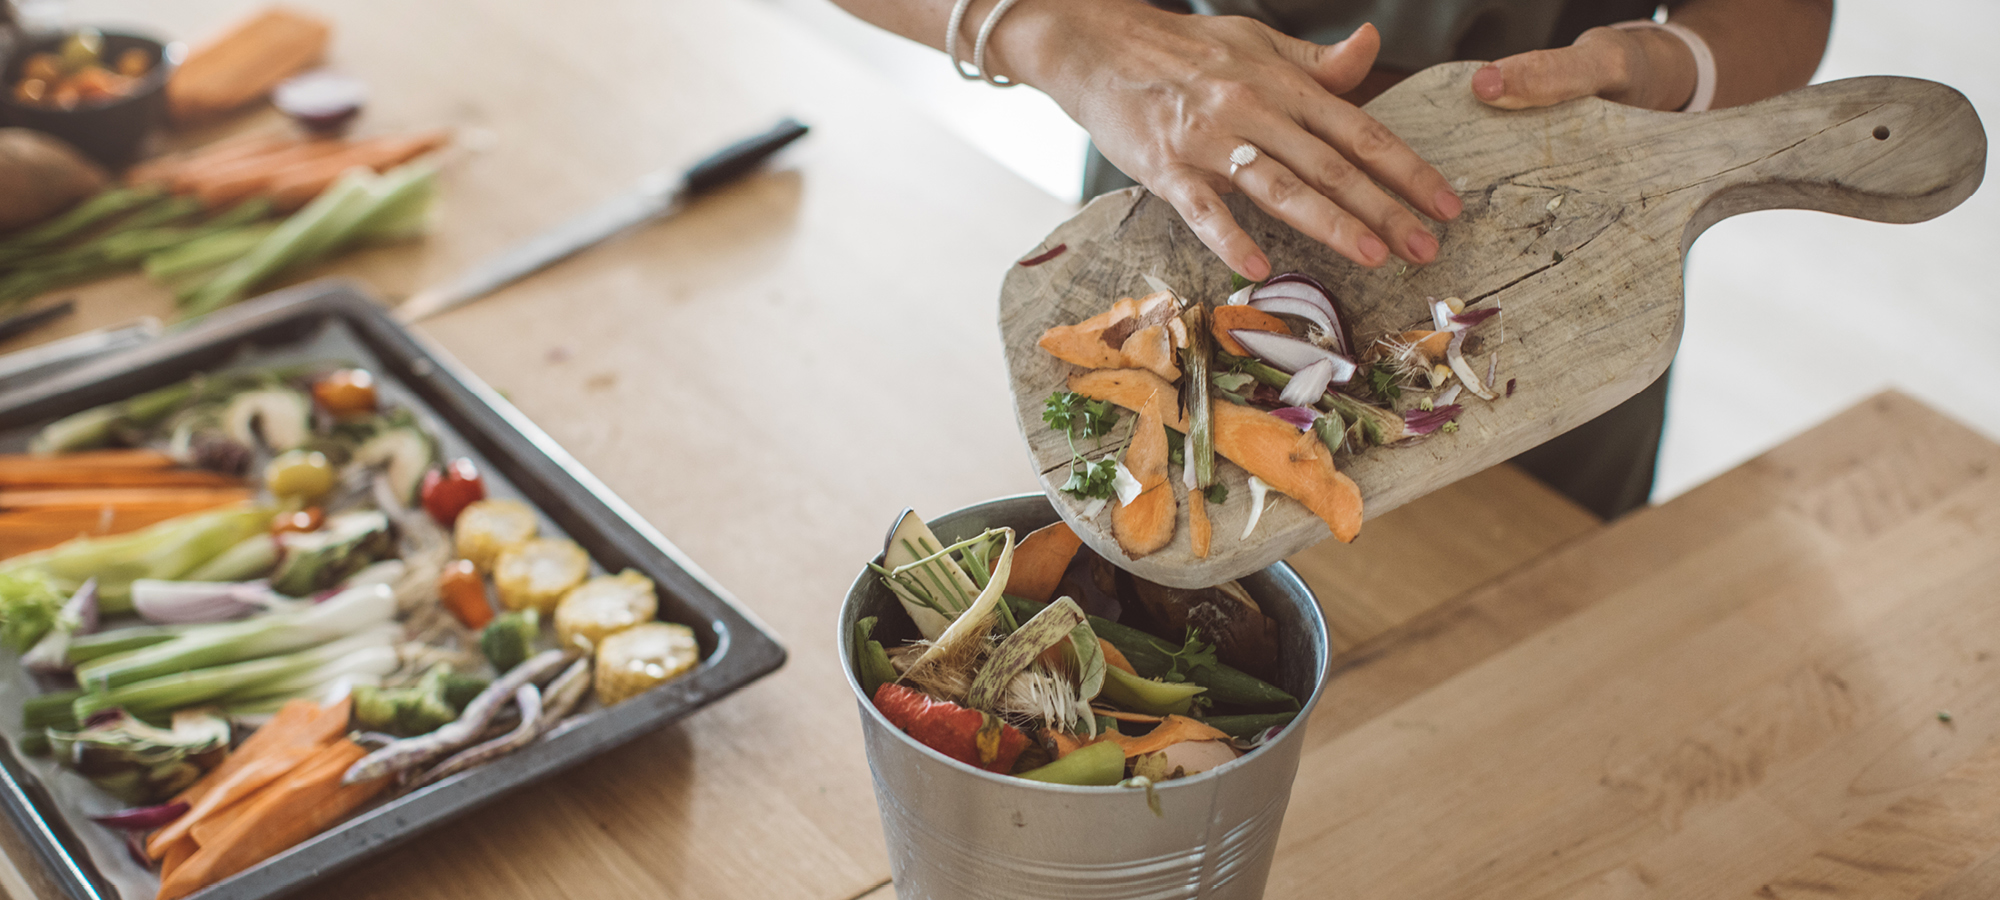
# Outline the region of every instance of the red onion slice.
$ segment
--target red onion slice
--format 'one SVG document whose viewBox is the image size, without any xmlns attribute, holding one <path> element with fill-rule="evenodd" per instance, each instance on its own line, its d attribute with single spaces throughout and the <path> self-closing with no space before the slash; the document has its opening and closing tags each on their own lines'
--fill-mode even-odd
<svg viewBox="0 0 2000 900">
<path fill-rule="evenodd" d="M 1301 407 L 1308 406 L 1317 401 L 1325 391 L 1333 373 L 1334 365 L 1332 359 L 1322 359 L 1298 371 L 1280 394 L 1280 399 L 1287 407 Z"/>
<path fill-rule="evenodd" d="M 1500 308 L 1495 306 L 1476 309 L 1468 309 L 1460 313 L 1450 316 L 1451 323 L 1469 328 L 1475 326 L 1500 313 Z"/>
<path fill-rule="evenodd" d="M 1323 360 L 1331 361 L 1330 384 L 1345 384 L 1352 380 L 1357 370 L 1356 364 L 1345 356 L 1291 336 L 1256 330 L 1237 329 L 1230 331 L 1231 336 L 1254 355 L 1282 370 L 1295 373 Z"/>
<path fill-rule="evenodd" d="M 1410 410 L 1404 413 L 1405 428 L 1408 433 L 1415 435 L 1424 435 L 1434 433 L 1444 425 L 1455 420 L 1462 412 L 1462 407 L 1455 404 L 1438 405 L 1431 410 Z"/>
<path fill-rule="evenodd" d="M 1251 300 L 1248 305 L 1253 308 L 1277 315 L 1289 315 L 1303 318 L 1317 326 L 1321 331 L 1330 334 L 1338 334 L 1339 328 L 1318 305 L 1300 299 L 1288 297 L 1270 297 Z"/>
<path fill-rule="evenodd" d="M 267 610 L 280 601 L 264 582 L 183 582 L 140 578 L 132 583 L 133 608 L 145 621 L 156 624 L 208 623 L 239 618 Z"/>
<path fill-rule="evenodd" d="M 1275 277 L 1254 288 L 1249 295 L 1250 305 L 1275 313 L 1282 312 L 1304 316 L 1321 325 L 1322 330 L 1332 338 L 1337 350 L 1344 355 L 1352 355 L 1352 351 L 1341 316 L 1330 292 L 1316 280 L 1299 273 L 1287 273 Z M 1292 311 L 1295 307 L 1281 309 L 1263 307 L 1259 301 L 1296 300 L 1318 309 L 1321 316 L 1317 317 Z"/>
<path fill-rule="evenodd" d="M 107 827 L 131 830 L 148 830 L 164 826 L 189 811 L 190 805 L 187 801 L 176 801 L 164 804 L 127 809 L 108 814 L 91 816 L 92 820 Z"/>
<path fill-rule="evenodd" d="M 1314 423 L 1322 414 L 1316 410 L 1305 406 L 1294 405 L 1270 411 L 1270 414 L 1297 428 L 1303 432 L 1311 429 Z"/>
</svg>

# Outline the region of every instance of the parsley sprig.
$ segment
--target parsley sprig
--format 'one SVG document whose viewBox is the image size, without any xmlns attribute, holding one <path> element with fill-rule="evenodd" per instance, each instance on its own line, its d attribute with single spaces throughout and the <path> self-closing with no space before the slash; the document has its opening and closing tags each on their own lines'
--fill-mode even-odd
<svg viewBox="0 0 2000 900">
<path fill-rule="evenodd" d="M 1114 428 L 1120 417 L 1118 410 L 1109 402 L 1090 399 L 1074 392 L 1058 391 L 1046 398 L 1042 415 L 1045 424 L 1065 434 L 1072 456 L 1070 463 L 1070 477 L 1061 490 L 1080 497 L 1108 499 L 1117 495 L 1114 486 L 1116 462 L 1108 456 L 1093 462 L 1088 461 L 1078 449 L 1076 443 L 1079 436 L 1089 439 L 1100 439 Z"/>
</svg>

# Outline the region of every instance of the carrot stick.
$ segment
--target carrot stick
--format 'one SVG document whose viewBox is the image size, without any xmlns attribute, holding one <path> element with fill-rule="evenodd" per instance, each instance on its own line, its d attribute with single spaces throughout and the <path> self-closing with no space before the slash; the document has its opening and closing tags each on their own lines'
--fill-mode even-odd
<svg viewBox="0 0 2000 900">
<path fill-rule="evenodd" d="M 117 449 L 85 451 L 55 455 L 23 454 L 0 454 L 0 473 L 22 470 L 37 471 L 50 468 L 61 469 L 76 467 L 87 468 L 166 468 L 177 465 L 173 458 L 157 451 Z"/>
<path fill-rule="evenodd" d="M 449 134 L 442 129 L 413 135 L 383 137 L 355 142 L 342 152 L 292 165 L 274 174 L 267 187 L 274 207 L 280 210 L 290 210 L 302 207 L 327 189 L 345 172 L 358 166 L 382 172 L 443 146 L 448 142 Z"/>
<path fill-rule="evenodd" d="M 291 746 L 315 747 L 327 744 L 346 731 L 351 709 L 351 697 L 324 708 L 308 699 L 298 698 L 286 702 L 273 717 L 249 736 L 216 767 L 172 799 L 195 804 L 215 785 L 232 776 L 234 771 L 267 752 Z"/>
<path fill-rule="evenodd" d="M 307 839 L 340 820 L 388 786 L 391 779 L 381 778 L 350 785 L 340 783 L 347 768 L 367 754 L 358 744 L 344 738 L 334 742 L 242 804 L 246 808 L 224 829 L 205 838 L 197 836 L 200 848 L 162 882 L 158 900 L 176 900 L 259 863 Z"/>
<path fill-rule="evenodd" d="M 208 209 L 217 209 L 266 191 L 273 176 L 291 165 L 341 153 L 348 145 L 340 140 L 311 140 L 269 154 L 231 161 L 203 170 L 189 178 L 189 192 L 195 194 Z"/>
<path fill-rule="evenodd" d="M 148 855 L 161 859 L 172 845 L 189 835 L 192 828 L 225 807 L 245 799 L 299 766 L 318 752 L 318 748 L 305 746 L 286 746 L 260 754 L 246 764 L 236 768 L 223 779 L 204 792 L 188 811 L 151 835 L 146 844 Z"/>
<path fill-rule="evenodd" d="M 19 510 L 58 510 L 71 509 L 96 510 L 106 507 L 119 508 L 181 508 L 191 510 L 229 503 L 245 502 L 253 494 L 247 487 L 135 487 L 131 488 L 89 488 L 50 490 L 0 490 L 0 516 Z"/>
<path fill-rule="evenodd" d="M 126 181 L 132 185 L 157 184 L 172 187 L 176 178 L 190 170 L 263 154 L 298 142 L 298 138 L 272 134 L 256 134 L 230 139 L 214 144 L 160 157 L 140 163 L 128 171 Z"/>
<path fill-rule="evenodd" d="M 197 851 L 198 846 L 192 837 L 185 837 L 167 848 L 161 859 L 160 877 L 163 881 L 168 878 L 190 857 Z"/>
<path fill-rule="evenodd" d="M 0 467 L 0 491 L 19 490 L 52 490 L 86 488 L 225 488 L 243 485 L 242 479 L 204 470 L 175 468 L 155 469 L 132 467 L 117 467 L 60 469 L 51 467 L 43 470 L 24 469 L 10 472 Z"/>
</svg>

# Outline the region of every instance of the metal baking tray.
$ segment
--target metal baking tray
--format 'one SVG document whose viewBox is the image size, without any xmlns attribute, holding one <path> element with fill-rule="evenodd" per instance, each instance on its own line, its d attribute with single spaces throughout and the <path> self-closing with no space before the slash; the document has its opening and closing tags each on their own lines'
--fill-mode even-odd
<svg viewBox="0 0 2000 900">
<path fill-rule="evenodd" d="M 343 282 L 317 282 L 248 302 L 139 347 L 97 360 L 0 397 L 0 450 L 19 451 L 38 427 L 61 416 L 137 394 L 202 371 L 281 360 L 340 359 L 370 368 L 388 399 L 412 409 L 438 435 L 444 454 L 471 457 L 481 466 L 491 495 L 519 497 L 541 511 L 546 531 L 565 534 L 589 551 L 595 567 L 614 572 L 630 566 L 653 580 L 658 588 L 661 619 L 690 625 L 699 637 L 704 660 L 689 674 L 615 707 L 588 709 L 529 747 L 376 807 L 194 896 L 200 900 L 254 900 L 296 889 L 507 792 L 691 713 L 781 666 L 787 655 L 768 630 L 667 540 L 499 395 L 428 342 L 408 332 L 356 288 Z M 0 803 L 59 885 L 78 900 L 151 897 L 153 882 L 137 881 L 120 839 L 53 795 L 46 778 L 75 778 L 48 763 L 18 756 L 10 740 L 0 750 Z M 0 710 L 0 729 L 12 736 L 20 731 L 18 701 Z"/>
</svg>

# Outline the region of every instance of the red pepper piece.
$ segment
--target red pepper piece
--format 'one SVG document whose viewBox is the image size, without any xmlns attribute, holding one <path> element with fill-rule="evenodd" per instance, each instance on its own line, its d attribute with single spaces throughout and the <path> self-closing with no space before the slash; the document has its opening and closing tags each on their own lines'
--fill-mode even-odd
<svg viewBox="0 0 2000 900">
<path fill-rule="evenodd" d="M 988 714 L 947 701 L 934 700 L 920 692 L 894 683 L 883 683 L 875 694 L 874 703 L 888 720 L 920 742 L 958 761 L 993 772 L 1005 774 L 1011 771 L 1016 760 L 1027 746 L 1027 736 L 1016 727 Z"/>
</svg>

